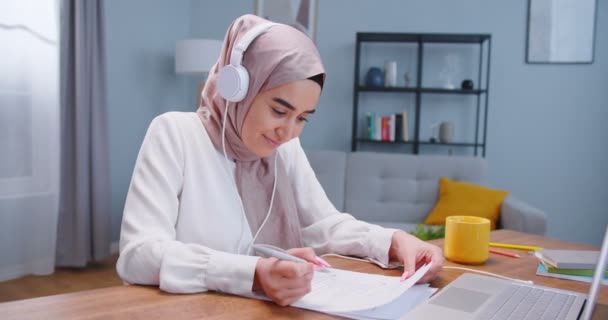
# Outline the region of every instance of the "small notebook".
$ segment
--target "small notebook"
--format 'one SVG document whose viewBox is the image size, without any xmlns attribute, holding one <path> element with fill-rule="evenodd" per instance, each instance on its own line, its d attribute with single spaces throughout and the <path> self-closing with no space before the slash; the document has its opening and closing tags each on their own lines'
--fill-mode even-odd
<svg viewBox="0 0 608 320">
<path fill-rule="evenodd" d="M 571 250 L 556 250 L 544 249 L 542 250 L 536 251 L 535 255 L 548 264 L 556 268 L 567 269 L 594 269 L 599 257 L 599 251 Z"/>
<path fill-rule="evenodd" d="M 584 276 L 592 277 L 594 274 L 594 269 L 572 269 L 556 268 L 552 266 L 545 264 L 545 267 L 548 272 L 553 273 L 563 274 L 567 275 Z M 608 278 L 608 271 L 605 272 L 605 277 Z"/>
<path fill-rule="evenodd" d="M 572 280 L 590 283 L 592 282 L 593 278 L 592 276 L 586 276 L 568 275 L 548 272 L 545 267 L 542 263 L 539 263 L 538 266 L 536 274 L 542 276 L 564 279 L 568 280 Z M 608 285 L 608 277 L 606 277 L 600 282 L 604 285 Z"/>
</svg>

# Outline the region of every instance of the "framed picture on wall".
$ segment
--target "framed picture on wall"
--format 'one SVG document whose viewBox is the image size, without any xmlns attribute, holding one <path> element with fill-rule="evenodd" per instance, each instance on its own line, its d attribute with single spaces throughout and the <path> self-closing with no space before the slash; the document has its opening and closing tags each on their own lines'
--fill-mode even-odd
<svg viewBox="0 0 608 320">
<path fill-rule="evenodd" d="M 269 20 L 290 25 L 300 30 L 309 36 L 314 42 L 316 37 L 316 22 L 318 0 L 256 0 L 255 14 Z"/>
<path fill-rule="evenodd" d="M 593 63 L 594 55 L 594 44 L 597 0 L 529 0 L 526 57 L 526 63 Z"/>
</svg>

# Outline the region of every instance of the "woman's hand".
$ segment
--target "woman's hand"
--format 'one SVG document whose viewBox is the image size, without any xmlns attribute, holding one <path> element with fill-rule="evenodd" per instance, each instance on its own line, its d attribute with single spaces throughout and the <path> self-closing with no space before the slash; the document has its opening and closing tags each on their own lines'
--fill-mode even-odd
<svg viewBox="0 0 608 320">
<path fill-rule="evenodd" d="M 291 304 L 310 292 L 311 288 L 311 283 L 315 269 L 319 268 L 322 263 L 311 248 L 296 248 L 288 250 L 288 253 L 303 259 L 311 263 L 299 263 L 275 259 L 277 258 L 260 258 L 257 263 L 254 278 L 253 291 L 262 291 L 269 297 L 279 305 L 286 306 Z"/>
<path fill-rule="evenodd" d="M 275 302 L 279 305 L 286 306 L 298 300 L 310 291 L 311 287 L 311 282 L 314 272 L 313 265 L 309 263 L 299 263 L 275 259 L 277 258 L 260 258 L 256 265 L 253 287 L 254 291 L 262 291 Z"/>
<path fill-rule="evenodd" d="M 404 265 L 404 277 L 407 278 L 413 275 L 417 269 L 428 262 L 432 262 L 432 266 L 422 278 L 417 282 L 422 283 L 430 282 L 435 279 L 441 270 L 444 262 L 443 252 L 439 247 L 423 241 L 414 236 L 402 231 L 396 231 L 393 235 L 389 255 L 389 260 L 397 260 Z"/>
<path fill-rule="evenodd" d="M 306 260 L 314 265 L 314 270 L 322 269 L 328 267 L 332 267 L 329 263 L 323 259 L 317 256 L 312 248 L 308 247 L 304 247 L 300 248 L 295 248 L 287 250 L 289 254 L 300 258 Z"/>
</svg>

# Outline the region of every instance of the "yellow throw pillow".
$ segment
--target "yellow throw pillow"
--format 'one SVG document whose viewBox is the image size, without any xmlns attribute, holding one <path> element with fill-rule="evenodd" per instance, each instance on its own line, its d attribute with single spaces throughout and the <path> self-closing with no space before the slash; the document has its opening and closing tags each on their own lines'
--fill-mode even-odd
<svg viewBox="0 0 608 320">
<path fill-rule="evenodd" d="M 436 205 L 424 222 L 425 224 L 434 225 L 444 225 L 446 217 L 454 215 L 461 215 L 474 216 L 486 218 L 491 221 L 491 230 L 495 229 L 500 213 L 500 207 L 508 192 L 484 187 L 470 183 L 464 182 L 452 181 L 444 177 L 440 177 L 439 195 L 439 199 Z"/>
</svg>

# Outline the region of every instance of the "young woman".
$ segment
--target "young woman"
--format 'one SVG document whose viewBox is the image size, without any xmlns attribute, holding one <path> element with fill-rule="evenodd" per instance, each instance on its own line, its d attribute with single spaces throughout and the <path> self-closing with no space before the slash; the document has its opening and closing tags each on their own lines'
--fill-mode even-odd
<svg viewBox="0 0 608 320">
<path fill-rule="evenodd" d="M 211 290 L 243 295 L 260 290 L 280 305 L 289 305 L 309 292 L 314 270 L 328 265 L 319 255 L 329 252 L 369 258 L 387 264 L 390 260 L 402 263 L 408 277 L 423 263 L 432 262 L 433 266 L 421 281 L 426 282 L 436 277 L 444 261 L 441 250 L 402 231 L 387 229 L 358 220 L 346 213 L 341 213 L 330 203 L 308 162 L 298 137 L 314 113 L 326 77 L 317 48 L 307 36 L 290 26 L 275 24 L 253 15 L 245 15 L 235 20 L 228 29 L 218 61 L 211 71 L 203 92 L 200 106 L 196 113 L 166 113 L 153 120 L 144 139 L 135 167 L 124 210 L 117 272 L 128 283 L 155 285 L 168 292 L 189 293 Z M 301 263 L 253 256 L 252 243 L 278 246 L 311 263 Z"/>
</svg>

